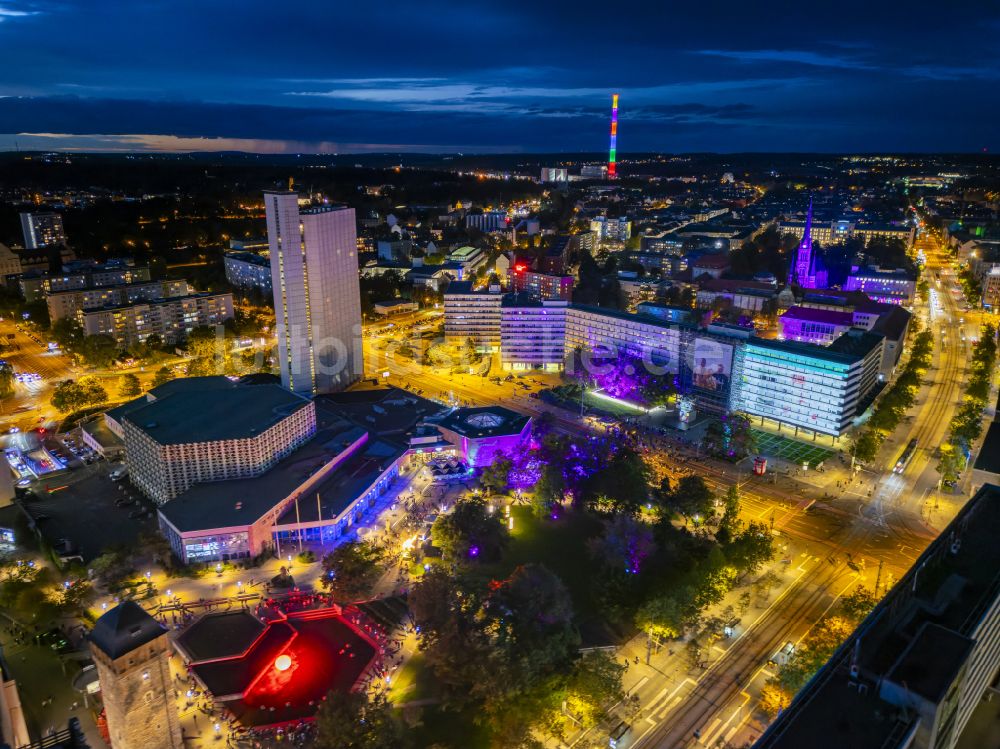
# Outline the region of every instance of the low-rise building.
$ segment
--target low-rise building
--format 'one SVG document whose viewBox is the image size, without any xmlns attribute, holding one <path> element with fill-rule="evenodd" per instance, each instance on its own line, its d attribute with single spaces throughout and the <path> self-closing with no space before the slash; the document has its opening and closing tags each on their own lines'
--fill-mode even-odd
<svg viewBox="0 0 1000 749">
<path fill-rule="evenodd" d="M 0 242 L 0 279 L 5 280 L 9 277 L 19 275 L 22 271 L 19 256 L 8 247 Z"/>
<path fill-rule="evenodd" d="M 467 228 L 474 228 L 484 233 L 488 233 L 507 229 L 508 217 L 505 211 L 490 211 L 480 213 L 468 213 L 465 217 L 465 224 Z"/>
<path fill-rule="evenodd" d="M 411 239 L 394 236 L 390 238 L 377 240 L 376 247 L 379 261 L 386 262 L 409 262 L 413 248 L 413 243 Z"/>
<path fill-rule="evenodd" d="M 540 299 L 560 299 L 566 301 L 571 299 L 575 279 L 571 276 L 546 274 L 532 271 L 522 263 L 517 263 L 510 271 L 508 275 L 508 284 L 513 292 L 524 292 Z"/>
<path fill-rule="evenodd" d="M 409 313 L 417 311 L 419 307 L 417 303 L 399 299 L 377 302 L 373 304 L 373 309 L 376 314 L 387 316 Z"/>
<path fill-rule="evenodd" d="M 460 447 L 461 453 L 468 466 L 473 469 L 488 466 L 499 456 L 510 456 L 523 447 L 530 435 L 532 418 L 500 406 L 458 408 L 436 424 L 447 441 Z"/>
<path fill-rule="evenodd" d="M 607 178 L 607 164 L 598 164 L 596 165 L 585 165 L 581 166 L 580 175 L 581 179 L 595 179 L 602 180 Z"/>
<path fill-rule="evenodd" d="M 850 312 L 794 306 L 783 313 L 779 318 L 779 339 L 804 342 L 825 346 L 830 344 L 853 327 L 854 323 L 853 316 Z"/>
<path fill-rule="evenodd" d="M 632 222 L 628 219 L 623 217 L 619 218 L 609 218 L 601 216 L 592 220 L 590 226 L 590 230 L 596 234 L 600 240 L 604 240 L 614 242 L 624 242 L 631 238 Z"/>
<path fill-rule="evenodd" d="M 719 279 L 730 267 L 728 255 L 724 254 L 705 254 L 695 260 L 691 263 L 691 275 L 692 279 L 697 279 L 703 276 L 709 276 L 715 279 Z"/>
<path fill-rule="evenodd" d="M 758 313 L 764 311 L 769 302 L 776 300 L 779 292 L 774 286 L 768 283 L 731 279 L 711 278 L 699 282 L 696 297 L 696 306 L 700 308 L 711 308 L 718 300 L 728 302 L 735 308 L 752 313 Z"/>
<path fill-rule="evenodd" d="M 916 287 L 916 277 L 911 273 L 902 269 L 884 269 L 877 267 L 870 268 L 860 268 L 851 272 L 843 286 L 843 291 L 861 291 L 876 301 L 909 306 L 913 303 Z"/>
<path fill-rule="evenodd" d="M 386 503 L 380 500 L 397 483 L 404 465 L 416 469 L 443 458 L 472 470 L 489 464 L 498 453 L 511 454 L 522 447 L 530 432 L 531 419 L 501 407 L 445 410 L 438 404 L 395 388 L 322 395 L 308 404 L 315 407 L 316 431 L 273 463 L 267 470 L 247 476 L 196 482 L 158 509 L 159 525 L 178 557 L 188 563 L 250 558 L 270 549 L 281 554 L 285 548 L 297 548 L 302 544 L 330 546 L 354 537 Z"/>
<path fill-rule="evenodd" d="M 66 244 L 66 238 L 61 214 L 50 212 L 22 212 L 20 216 L 25 249 L 32 250 L 53 245 Z"/>
<path fill-rule="evenodd" d="M 488 256 L 486 252 L 480 248 L 469 246 L 463 246 L 453 250 L 448 254 L 446 259 L 449 264 L 456 264 L 461 266 L 463 271 L 463 277 L 472 273 L 487 262 Z"/>
<path fill-rule="evenodd" d="M 116 258 L 99 265 L 90 261 L 81 261 L 65 264 L 59 273 L 37 270 L 22 274 L 18 280 L 20 291 L 27 303 L 43 300 L 48 293 L 116 286 L 148 282 L 151 278 L 148 266 L 134 266 L 130 258 Z"/>
<path fill-rule="evenodd" d="M 812 240 L 823 245 L 839 242 L 855 237 L 861 238 L 866 245 L 874 239 L 897 240 L 903 242 L 908 251 L 912 246 L 915 238 L 916 226 L 906 224 L 874 224 L 860 223 L 847 219 L 840 219 L 829 222 L 813 222 L 811 229 Z M 784 221 L 779 224 L 779 233 L 790 234 L 800 240 L 804 235 L 806 223 L 797 221 Z"/>
<path fill-rule="evenodd" d="M 568 171 L 566 168 L 554 167 L 541 167 L 539 182 L 544 183 L 566 183 L 568 180 Z"/>
</svg>

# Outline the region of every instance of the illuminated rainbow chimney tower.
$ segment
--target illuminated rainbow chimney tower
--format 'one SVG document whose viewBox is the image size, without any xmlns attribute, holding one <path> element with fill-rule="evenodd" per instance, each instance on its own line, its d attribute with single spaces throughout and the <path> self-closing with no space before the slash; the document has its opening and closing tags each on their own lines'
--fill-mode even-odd
<svg viewBox="0 0 1000 749">
<path fill-rule="evenodd" d="M 607 176 L 609 180 L 616 179 L 617 175 L 616 166 L 616 152 L 617 130 L 618 104 L 619 94 L 615 93 L 612 97 L 612 108 L 610 132 L 610 143 Z"/>
</svg>

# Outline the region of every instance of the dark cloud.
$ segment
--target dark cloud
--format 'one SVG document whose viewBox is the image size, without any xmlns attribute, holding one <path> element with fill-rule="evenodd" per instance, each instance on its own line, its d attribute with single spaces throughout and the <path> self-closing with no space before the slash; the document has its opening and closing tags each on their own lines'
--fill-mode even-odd
<svg viewBox="0 0 1000 749">
<path fill-rule="evenodd" d="M 578 0 L 492 4 L 445 0 L 276 4 L 262 0 L 243 0 L 238 5 L 195 0 L 0 0 L 0 98 L 0 133 L 143 135 L 280 141 L 291 147 L 351 148 L 387 144 L 434 149 L 600 150 L 605 145 L 610 92 L 621 91 L 619 152 L 650 150 L 974 150 L 995 144 L 1000 103 L 994 92 L 1000 80 L 1000 50 L 984 41 L 982 28 L 1000 28 L 1000 9 L 965 0 L 944 4 L 915 0 L 902 12 L 892 4 L 857 0 L 820 0 L 798 5 L 721 0 L 714 4 Z"/>
</svg>

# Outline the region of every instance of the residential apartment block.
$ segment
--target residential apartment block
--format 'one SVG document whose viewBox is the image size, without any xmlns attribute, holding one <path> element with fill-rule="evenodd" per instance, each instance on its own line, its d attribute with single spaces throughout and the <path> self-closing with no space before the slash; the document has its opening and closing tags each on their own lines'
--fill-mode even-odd
<svg viewBox="0 0 1000 749">
<path fill-rule="evenodd" d="M 226 252 L 224 258 L 225 274 L 227 281 L 237 288 L 248 289 L 256 288 L 266 293 L 270 293 L 272 289 L 272 276 L 269 258 L 250 252 Z"/>
<path fill-rule="evenodd" d="M 234 316 L 232 294 L 199 293 L 185 296 L 126 305 L 78 311 L 78 317 L 85 335 L 105 334 L 114 337 L 121 348 L 125 348 L 142 342 L 155 333 L 165 343 L 175 343 L 185 338 L 196 327 L 220 325 Z"/>
<path fill-rule="evenodd" d="M 171 280 L 165 281 L 143 282 L 112 286 L 100 286 L 81 289 L 61 291 L 51 291 L 45 296 L 51 322 L 66 318 L 76 319 L 80 312 L 111 307 L 119 307 L 140 302 L 150 302 L 191 295 L 192 291 L 186 280 Z"/>
<path fill-rule="evenodd" d="M 503 296 L 498 285 L 488 289 L 473 289 L 472 282 L 453 281 L 448 287 L 444 295 L 445 324 L 444 329 L 446 341 L 451 345 L 460 345 L 471 339 L 478 350 L 482 352 L 494 352 L 500 349 L 501 304 Z"/>
<path fill-rule="evenodd" d="M 150 281 L 151 275 L 148 266 L 134 266 L 128 259 L 115 259 L 103 264 L 81 261 L 64 264 L 62 271 L 58 273 L 51 273 L 47 271 L 31 271 L 22 274 L 18 280 L 19 288 L 26 302 L 40 301 L 49 293 L 141 283 Z"/>
</svg>

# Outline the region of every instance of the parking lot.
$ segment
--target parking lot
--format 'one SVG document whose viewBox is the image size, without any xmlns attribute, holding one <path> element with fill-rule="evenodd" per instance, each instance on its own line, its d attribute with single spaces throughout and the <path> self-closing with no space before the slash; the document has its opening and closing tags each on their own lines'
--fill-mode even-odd
<svg viewBox="0 0 1000 749">
<path fill-rule="evenodd" d="M 102 460 L 52 477 L 45 478 L 34 483 L 24 505 L 49 543 L 63 556 L 81 556 L 85 562 L 99 555 L 104 549 L 117 544 L 133 545 L 139 532 L 156 530 L 156 516 L 151 504 L 126 479 L 115 483 L 109 475 L 114 467 Z"/>
</svg>

